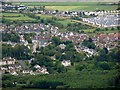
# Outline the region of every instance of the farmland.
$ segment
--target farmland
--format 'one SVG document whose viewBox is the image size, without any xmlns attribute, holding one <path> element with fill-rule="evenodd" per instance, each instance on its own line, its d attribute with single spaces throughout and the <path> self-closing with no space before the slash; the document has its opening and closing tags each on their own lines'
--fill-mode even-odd
<svg viewBox="0 0 120 90">
<path fill-rule="evenodd" d="M 76 11 L 83 10 L 87 11 L 85 10 L 89 11 L 100 10 L 113 10 L 117 8 L 117 6 L 46 6 L 47 9 L 54 10 L 59 10 L 63 11 L 68 10 L 75 10 Z"/>
<path fill-rule="evenodd" d="M 53 17 L 51 16 L 39 14 L 36 14 L 36 16 L 39 16 L 43 19 L 51 19 Z"/>
<path fill-rule="evenodd" d="M 116 5 L 105 5 L 105 3 L 91 2 L 48 2 L 44 3 L 46 2 L 42 2 L 36 3 L 37 2 L 31 3 L 22 2 L 24 3 L 16 3 L 18 2 L 14 3 L 16 2 L 12 3 L 15 5 L 20 5 L 21 4 L 26 5 L 30 7 L 37 6 L 45 6 L 46 9 L 55 10 L 59 10 L 63 11 L 68 10 L 77 10 L 75 11 L 84 10 L 88 11 L 99 10 L 113 10 L 117 9 L 118 6 Z"/>
<path fill-rule="evenodd" d="M 83 6 L 88 5 L 92 5 L 90 6 L 98 4 L 98 2 L 31 2 L 33 3 L 29 2 L 20 2 L 22 3 L 17 2 L 13 2 L 14 5 L 18 5 L 23 4 L 29 6 L 78 6 L 82 5 Z"/>
<path fill-rule="evenodd" d="M 36 20 L 25 15 L 18 13 L 2 13 L 3 19 L 11 21 L 33 21 Z"/>
</svg>

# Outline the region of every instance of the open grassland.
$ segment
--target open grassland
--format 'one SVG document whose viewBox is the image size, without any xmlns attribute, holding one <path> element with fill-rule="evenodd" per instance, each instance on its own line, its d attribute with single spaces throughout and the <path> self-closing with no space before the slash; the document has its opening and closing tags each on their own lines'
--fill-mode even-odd
<svg viewBox="0 0 120 90">
<path fill-rule="evenodd" d="M 26 16 L 24 17 L 15 17 L 13 18 L 9 17 L 5 18 L 6 20 L 15 21 L 31 21 L 36 20 L 31 18 L 30 18 Z"/>
<path fill-rule="evenodd" d="M 43 19 L 51 19 L 53 17 L 49 15 L 48 15 L 36 14 L 36 16 L 39 16 Z"/>
<path fill-rule="evenodd" d="M 33 21 L 36 20 L 25 15 L 18 13 L 2 13 L 3 19 L 11 21 Z"/>
<path fill-rule="evenodd" d="M 101 10 L 113 10 L 117 9 L 117 6 L 113 5 L 115 6 L 103 6 L 97 5 L 99 6 L 95 5 L 97 6 L 46 6 L 46 9 L 55 10 L 62 10 L 60 11 L 73 10 L 77 11 L 81 10 L 88 11 Z"/>
<path fill-rule="evenodd" d="M 70 18 L 68 17 L 64 17 L 58 16 L 46 15 L 40 14 L 36 14 L 36 16 L 39 16 L 43 19 L 52 19 L 54 17 L 58 19 L 64 20 Z"/>
<path fill-rule="evenodd" d="M 69 20 L 58 20 L 58 22 L 64 25 L 65 26 L 66 26 L 71 23 L 75 23 L 76 22 L 72 22 L 72 21 L 68 19 Z"/>
<path fill-rule="evenodd" d="M 52 10 L 59 10 L 63 11 L 70 10 L 76 10 L 81 9 L 81 10 L 88 7 L 89 6 L 47 6 L 44 8 Z"/>
<path fill-rule="evenodd" d="M 105 3 L 93 2 L 31 2 L 33 3 L 29 2 L 16 3 L 18 2 L 14 3 L 16 2 L 12 3 L 15 5 L 19 5 L 22 4 L 30 7 L 37 6 L 45 6 L 45 8 L 53 10 L 63 10 L 61 11 L 70 10 L 85 10 L 89 11 L 98 10 L 114 10 L 118 8 L 118 6 L 116 5 L 105 5 Z"/>
<path fill-rule="evenodd" d="M 108 34 L 109 33 L 116 33 L 120 30 L 111 30 L 110 28 L 107 30 L 103 30 L 97 31 L 94 29 L 84 29 L 79 31 L 84 31 L 84 33 L 86 33 L 91 37 L 97 34 L 102 33 Z"/>
<path fill-rule="evenodd" d="M 18 17 L 23 16 L 23 14 L 17 13 L 2 13 L 2 16 L 5 17 L 15 17 L 13 16 L 17 17 L 18 15 Z"/>
<path fill-rule="evenodd" d="M 23 4 L 29 6 L 78 6 L 83 5 L 81 6 L 90 5 L 92 6 L 100 3 L 97 2 L 13 2 L 14 5 L 18 5 Z"/>
</svg>

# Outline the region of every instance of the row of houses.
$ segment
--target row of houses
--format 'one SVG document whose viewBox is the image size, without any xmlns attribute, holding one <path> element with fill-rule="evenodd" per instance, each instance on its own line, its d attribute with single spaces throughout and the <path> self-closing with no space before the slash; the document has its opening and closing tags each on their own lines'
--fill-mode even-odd
<svg viewBox="0 0 120 90">
<path fill-rule="evenodd" d="M 50 10 L 46 9 L 43 11 L 38 11 L 37 9 L 36 13 L 44 14 L 47 15 L 45 14 L 50 15 L 58 16 L 67 17 L 78 16 L 82 16 L 80 17 L 85 16 L 95 16 L 108 15 L 117 13 L 118 15 L 119 11 L 120 10 L 103 10 L 89 11 L 83 11 L 85 10 L 79 11 L 64 11 L 54 10 Z"/>
<path fill-rule="evenodd" d="M 17 10 L 23 10 L 27 8 L 25 5 L 14 5 L 6 3 L 2 4 L 2 11 L 6 11 Z"/>
<path fill-rule="evenodd" d="M 111 15 L 106 15 L 100 16 L 89 18 L 85 18 L 81 19 L 84 21 L 82 22 L 86 22 L 90 24 L 95 25 L 99 27 L 112 27 L 119 26 L 119 22 L 118 24 L 119 20 L 119 15 L 115 14 Z"/>
<path fill-rule="evenodd" d="M 35 65 L 34 68 L 37 70 L 33 71 L 33 70 L 29 68 L 29 69 L 22 66 L 20 62 L 19 64 L 19 61 L 14 58 L 8 57 L 1 59 L 0 62 L 0 69 L 4 75 L 5 74 L 7 73 L 8 75 L 8 73 L 12 75 L 20 75 L 24 74 L 22 75 L 27 74 L 33 75 L 40 74 L 49 74 L 49 72 L 48 72 L 46 67 L 44 66 Z"/>
</svg>

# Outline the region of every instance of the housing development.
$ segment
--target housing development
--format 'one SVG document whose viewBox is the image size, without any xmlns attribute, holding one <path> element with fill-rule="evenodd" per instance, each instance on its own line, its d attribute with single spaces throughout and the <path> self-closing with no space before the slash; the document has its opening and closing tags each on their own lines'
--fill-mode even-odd
<svg viewBox="0 0 120 90">
<path fill-rule="evenodd" d="M 2 38 L 0 42 L 2 49 L 2 56 L 0 62 L 0 69 L 2 76 L 2 90 L 23 90 L 33 89 L 37 90 L 41 89 L 70 88 L 120 88 L 120 61 L 119 57 L 120 49 L 119 50 L 120 44 L 120 31 L 119 33 L 120 27 L 119 22 L 120 18 L 119 17 L 120 11 L 119 2 L 7 2 L 1 1 L 1 6 L 0 11 L 2 12 L 1 17 L 0 31 Z"/>
</svg>

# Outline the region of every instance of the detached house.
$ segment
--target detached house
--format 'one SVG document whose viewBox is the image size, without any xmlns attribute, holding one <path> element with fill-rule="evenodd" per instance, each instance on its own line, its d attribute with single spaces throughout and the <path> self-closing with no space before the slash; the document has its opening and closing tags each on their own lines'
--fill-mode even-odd
<svg viewBox="0 0 120 90">
<path fill-rule="evenodd" d="M 71 66 L 71 61 L 69 60 L 64 60 L 60 63 L 64 66 L 67 67 L 67 66 Z"/>
</svg>

